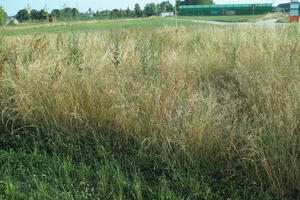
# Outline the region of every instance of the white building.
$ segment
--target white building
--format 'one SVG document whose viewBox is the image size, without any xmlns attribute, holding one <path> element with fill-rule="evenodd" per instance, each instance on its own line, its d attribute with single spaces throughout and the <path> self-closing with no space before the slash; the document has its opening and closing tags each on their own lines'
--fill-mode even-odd
<svg viewBox="0 0 300 200">
<path fill-rule="evenodd" d="M 166 17 L 170 16 L 174 16 L 174 13 L 172 12 L 161 12 L 159 15 L 159 16 Z"/>
</svg>

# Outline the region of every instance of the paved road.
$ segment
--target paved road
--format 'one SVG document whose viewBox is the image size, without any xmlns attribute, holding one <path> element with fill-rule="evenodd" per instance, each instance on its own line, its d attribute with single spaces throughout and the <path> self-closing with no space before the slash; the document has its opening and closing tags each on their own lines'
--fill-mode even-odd
<svg viewBox="0 0 300 200">
<path fill-rule="evenodd" d="M 212 24 L 217 25 L 250 25 L 267 26 L 273 26 L 282 25 L 282 23 L 277 23 L 278 19 L 272 19 L 266 20 L 255 22 L 230 22 L 212 21 L 203 20 L 191 19 L 177 19 L 180 21 L 188 21 L 196 23 Z M 173 18 L 165 18 L 167 19 L 176 20 Z"/>
</svg>

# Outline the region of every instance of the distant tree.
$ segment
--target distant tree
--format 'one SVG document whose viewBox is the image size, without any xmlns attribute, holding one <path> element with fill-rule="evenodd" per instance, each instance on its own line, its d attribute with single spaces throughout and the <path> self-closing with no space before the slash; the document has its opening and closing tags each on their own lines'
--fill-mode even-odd
<svg viewBox="0 0 300 200">
<path fill-rule="evenodd" d="M 1 6 L 0 9 L 0 25 L 5 25 L 6 24 L 6 20 L 7 14 Z"/>
<path fill-rule="evenodd" d="M 39 20 L 39 11 L 38 11 L 34 9 L 33 8 L 30 12 L 31 19 L 34 20 Z"/>
<path fill-rule="evenodd" d="M 96 17 L 101 16 L 101 12 L 98 10 L 94 13 L 94 17 L 95 15 Z"/>
<path fill-rule="evenodd" d="M 135 14 L 135 16 L 140 17 L 142 16 L 142 11 L 140 5 L 137 3 L 136 2 L 134 10 Z"/>
<path fill-rule="evenodd" d="M 26 9 L 22 9 L 20 10 L 19 10 L 16 16 L 17 20 L 22 21 L 24 21 L 29 20 L 30 16 L 30 14 L 28 10 Z"/>
<path fill-rule="evenodd" d="M 78 16 L 79 15 L 79 11 L 75 8 L 72 8 L 71 12 L 71 16 L 74 17 Z"/>
<path fill-rule="evenodd" d="M 63 17 L 70 18 L 72 17 L 72 8 L 68 7 L 66 7 L 62 9 L 61 12 Z"/>
<path fill-rule="evenodd" d="M 177 10 L 179 9 L 179 5 L 183 5 L 182 4 L 181 0 L 176 0 L 176 5 L 175 6 Z"/>
<path fill-rule="evenodd" d="M 115 18 L 118 17 L 119 10 L 117 9 L 113 9 L 111 12 L 111 18 Z"/>
<path fill-rule="evenodd" d="M 47 20 L 49 15 L 48 12 L 43 9 L 39 11 L 39 15 L 38 19 L 41 21 Z"/>
<path fill-rule="evenodd" d="M 126 10 L 120 9 L 118 13 L 117 14 L 118 17 L 125 17 L 126 15 Z"/>
<path fill-rule="evenodd" d="M 146 5 L 144 9 L 144 12 L 146 16 L 152 16 L 157 14 L 157 8 L 155 3 L 150 3 L 146 4 Z"/>
<path fill-rule="evenodd" d="M 174 11 L 173 10 L 173 5 L 169 2 L 171 1 L 164 1 L 160 3 L 159 6 L 161 11 L 170 12 Z"/>
<path fill-rule="evenodd" d="M 156 14 L 158 14 L 162 12 L 163 11 L 160 6 L 160 4 L 156 4 Z"/>
<path fill-rule="evenodd" d="M 58 18 L 59 17 L 61 17 L 61 11 L 58 9 L 54 9 L 52 10 L 50 15 Z"/>
<path fill-rule="evenodd" d="M 129 7 L 127 7 L 126 12 L 126 17 L 132 16 L 131 15 L 131 11 Z"/>
</svg>

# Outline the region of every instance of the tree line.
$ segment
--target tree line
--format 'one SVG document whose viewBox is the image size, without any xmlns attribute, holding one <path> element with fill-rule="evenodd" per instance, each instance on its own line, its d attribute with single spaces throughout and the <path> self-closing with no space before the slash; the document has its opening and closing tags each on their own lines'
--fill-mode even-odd
<svg viewBox="0 0 300 200">
<path fill-rule="evenodd" d="M 26 8 L 19 10 L 15 16 L 17 20 L 22 21 L 32 20 L 39 21 L 47 20 L 49 16 L 60 18 L 68 18 L 70 19 L 84 16 L 95 17 L 99 17 L 104 16 L 113 18 L 130 17 L 145 17 L 158 15 L 163 12 L 174 12 L 174 5 L 168 0 L 160 3 L 159 4 L 151 3 L 146 4 L 143 10 L 140 5 L 136 3 L 132 11 L 129 7 L 126 9 L 118 9 L 99 11 L 100 10 L 94 11 L 90 8 L 84 13 L 79 12 L 77 8 L 66 7 L 65 5 L 63 9 L 54 9 L 49 13 L 46 8 L 39 10 Z M 176 6 L 183 5 L 190 5 L 209 4 L 213 4 L 213 0 L 176 0 Z M 5 25 L 6 21 L 7 14 L 1 6 L 0 8 L 0 25 Z"/>
<path fill-rule="evenodd" d="M 17 20 L 21 21 L 34 20 L 40 21 L 47 20 L 49 16 L 60 18 L 68 18 L 70 19 L 78 17 L 87 16 L 91 17 L 108 16 L 112 18 L 121 17 L 139 17 L 157 15 L 162 12 L 173 12 L 174 6 L 168 1 L 164 1 L 158 4 L 152 3 L 147 3 L 143 10 L 139 4 L 135 4 L 133 11 L 129 7 L 126 9 L 118 9 L 99 11 L 100 10 L 94 11 L 90 8 L 84 13 L 79 12 L 78 8 L 65 7 L 62 9 L 53 9 L 49 14 L 47 10 L 48 9 L 44 9 L 38 10 L 25 8 L 18 11 L 16 15 Z"/>
</svg>

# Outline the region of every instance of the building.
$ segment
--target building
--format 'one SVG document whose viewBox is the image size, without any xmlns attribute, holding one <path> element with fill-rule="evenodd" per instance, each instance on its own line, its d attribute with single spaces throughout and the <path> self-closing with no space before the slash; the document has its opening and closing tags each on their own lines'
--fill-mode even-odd
<svg viewBox="0 0 300 200">
<path fill-rule="evenodd" d="M 271 12 L 273 11 L 273 7 L 271 3 L 267 3 L 263 4 L 223 4 L 201 5 L 183 5 L 179 6 L 179 15 L 184 16 L 192 16 L 211 15 L 245 15 L 262 14 L 266 13 Z"/>
<path fill-rule="evenodd" d="M 282 3 L 284 4 L 279 4 L 276 8 L 275 10 L 279 12 L 290 12 L 290 3 Z"/>
</svg>

